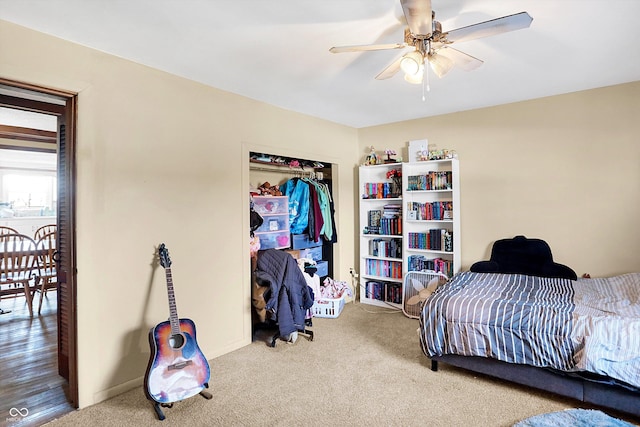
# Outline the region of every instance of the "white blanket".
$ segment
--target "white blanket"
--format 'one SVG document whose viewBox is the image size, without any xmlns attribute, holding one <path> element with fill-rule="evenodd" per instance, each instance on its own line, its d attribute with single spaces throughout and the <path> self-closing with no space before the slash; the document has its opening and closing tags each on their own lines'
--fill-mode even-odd
<svg viewBox="0 0 640 427">
<path fill-rule="evenodd" d="M 640 388 L 640 273 L 632 273 L 608 278 L 579 279 L 575 284 L 572 338 L 576 351 L 574 355 L 575 368 L 608 376 Z"/>
</svg>

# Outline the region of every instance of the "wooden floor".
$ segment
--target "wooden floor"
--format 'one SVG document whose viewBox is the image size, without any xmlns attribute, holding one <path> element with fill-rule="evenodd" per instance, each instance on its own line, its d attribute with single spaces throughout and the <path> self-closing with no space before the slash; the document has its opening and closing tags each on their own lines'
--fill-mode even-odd
<svg viewBox="0 0 640 427">
<path fill-rule="evenodd" d="M 55 291 L 49 291 L 43 303 L 41 316 L 36 315 L 40 294 L 34 297 L 34 317 L 30 318 L 24 297 L 5 299 L 0 300 L 0 308 L 12 312 L 0 315 L 0 426 L 39 426 L 74 410 L 67 400 L 67 382 L 57 374 L 57 338 L 56 295 Z"/>
</svg>

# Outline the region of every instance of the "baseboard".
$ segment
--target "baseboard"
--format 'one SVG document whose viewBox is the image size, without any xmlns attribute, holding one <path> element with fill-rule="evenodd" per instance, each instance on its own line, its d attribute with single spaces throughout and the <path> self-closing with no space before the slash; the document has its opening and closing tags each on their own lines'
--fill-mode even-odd
<svg viewBox="0 0 640 427">
<path fill-rule="evenodd" d="M 144 383 L 144 376 L 140 376 L 140 377 L 133 379 L 104 390 L 95 393 L 94 395 L 92 404 L 95 404 L 111 398 L 138 387 L 143 387 Z M 218 357 L 231 352 L 247 345 L 251 344 L 250 338 L 244 337 L 243 339 L 235 341 L 225 346 L 210 354 L 204 353 L 207 357 L 211 365 L 215 364 L 214 359 Z"/>
<path fill-rule="evenodd" d="M 120 384 L 105 390 L 99 391 L 94 394 L 93 404 L 101 402 L 138 387 L 142 387 L 144 383 L 144 375 L 139 377 L 131 380 Z"/>
</svg>

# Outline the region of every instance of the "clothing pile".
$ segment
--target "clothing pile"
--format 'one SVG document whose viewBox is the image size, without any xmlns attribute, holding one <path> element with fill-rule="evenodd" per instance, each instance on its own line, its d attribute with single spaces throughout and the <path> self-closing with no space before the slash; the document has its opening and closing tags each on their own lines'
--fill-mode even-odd
<svg viewBox="0 0 640 427">
<path fill-rule="evenodd" d="M 299 268 L 302 272 L 304 277 L 307 284 L 311 289 L 312 294 L 312 298 L 317 299 L 320 292 L 320 277 L 316 274 L 317 270 L 317 263 L 313 259 L 307 258 L 298 258 L 297 261 Z"/>
<path fill-rule="evenodd" d="M 342 297 L 345 292 L 348 296 L 353 297 L 352 291 L 350 287 L 348 287 L 347 282 L 341 281 L 336 281 L 329 277 L 327 277 L 323 282 L 323 284 L 320 288 L 319 295 L 316 296 L 316 300 L 321 298 L 332 299 L 338 299 Z"/>
</svg>

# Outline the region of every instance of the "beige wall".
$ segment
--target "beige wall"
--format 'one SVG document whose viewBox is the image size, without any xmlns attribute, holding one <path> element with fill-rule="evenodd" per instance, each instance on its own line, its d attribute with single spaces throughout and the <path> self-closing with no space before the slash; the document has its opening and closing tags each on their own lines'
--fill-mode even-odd
<svg viewBox="0 0 640 427">
<path fill-rule="evenodd" d="M 359 130 L 360 162 L 364 157 L 368 146 L 372 145 L 380 152 L 386 147 L 403 149 L 403 157 L 407 160 L 406 140 L 426 139 L 440 148 L 454 149 L 459 153 L 461 174 L 461 199 L 462 259 L 463 269 L 468 269 L 473 262 L 488 258 L 492 241 L 520 234 L 544 239 L 550 244 L 556 261 L 569 265 L 580 275 L 587 272 L 596 277 L 640 270 L 640 155 L 640 82 L 627 84 L 484 109 L 367 128 Z"/>
<path fill-rule="evenodd" d="M 251 343 L 248 235 L 248 153 L 267 147 L 269 152 L 315 159 L 334 163 L 335 190 L 339 244 L 336 262 L 337 275 L 348 276 L 349 267 L 353 266 L 353 172 L 357 157 L 357 130 L 281 109 L 212 88 L 0 21 L 0 77 L 78 92 L 77 244 L 79 401 L 81 408 L 142 383 L 149 352 L 148 329 L 168 317 L 165 276 L 154 260 L 156 246 L 164 241 L 170 251 L 179 316 L 193 318 L 198 328 L 198 342 L 209 359 Z"/>
</svg>

